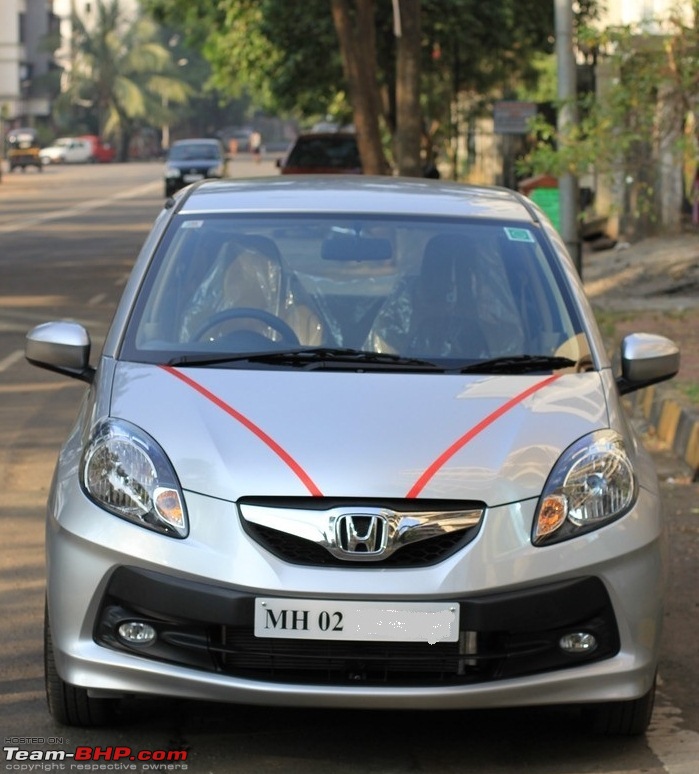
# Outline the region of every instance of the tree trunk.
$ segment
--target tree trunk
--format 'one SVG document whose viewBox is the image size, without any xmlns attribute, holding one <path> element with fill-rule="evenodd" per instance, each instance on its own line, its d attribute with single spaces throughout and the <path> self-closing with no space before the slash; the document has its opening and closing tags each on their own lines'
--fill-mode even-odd
<svg viewBox="0 0 699 774">
<path fill-rule="evenodd" d="M 396 119 L 395 152 L 399 175 L 406 176 L 421 177 L 424 173 L 424 165 L 421 156 L 422 119 L 420 101 L 421 47 L 421 0 L 397 0 L 394 6 L 396 36 Z"/>
<path fill-rule="evenodd" d="M 357 139 L 364 174 L 388 174 L 389 170 L 382 147 L 379 127 L 380 101 L 378 85 L 376 79 L 376 63 L 375 32 L 373 0 L 354 0 L 355 18 L 353 23 L 349 0 L 332 0 L 332 15 L 339 41 L 345 75 L 348 82 L 350 99 L 353 109 Z"/>
</svg>

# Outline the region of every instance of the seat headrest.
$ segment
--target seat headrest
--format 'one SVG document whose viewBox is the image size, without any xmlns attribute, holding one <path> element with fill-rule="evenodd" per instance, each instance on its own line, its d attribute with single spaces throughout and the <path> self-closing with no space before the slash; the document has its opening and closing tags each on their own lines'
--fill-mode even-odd
<svg viewBox="0 0 699 774">
<path fill-rule="evenodd" d="M 223 277 L 223 294 L 228 306 L 242 306 L 271 309 L 275 308 L 278 304 L 282 287 L 282 268 L 279 260 L 251 246 L 242 247 L 239 242 L 232 248 L 233 256 L 228 256 L 229 261 Z"/>
<path fill-rule="evenodd" d="M 431 303 L 445 303 L 449 304 L 470 299 L 472 295 L 472 272 L 468 258 L 465 254 L 468 247 L 463 238 L 452 235 L 437 235 L 429 240 L 425 247 L 420 276 L 420 283 L 423 297 Z"/>
<path fill-rule="evenodd" d="M 282 262 L 281 255 L 278 246 L 271 238 L 260 235 L 247 235 L 238 236 L 237 240 L 241 246 L 255 251 L 275 262 L 281 264 Z"/>
</svg>

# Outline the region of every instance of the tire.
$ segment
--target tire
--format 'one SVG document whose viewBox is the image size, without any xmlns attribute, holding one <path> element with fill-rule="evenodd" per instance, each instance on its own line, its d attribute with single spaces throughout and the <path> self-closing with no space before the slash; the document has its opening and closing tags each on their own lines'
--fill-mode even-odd
<svg viewBox="0 0 699 774">
<path fill-rule="evenodd" d="M 654 706 L 656 687 L 656 678 L 648 692 L 636 700 L 606 703 L 592 706 L 583 710 L 586 719 L 594 733 L 607 736 L 638 736 L 644 734 L 649 726 Z"/>
<path fill-rule="evenodd" d="M 56 669 L 48 614 L 45 610 L 44 631 L 44 659 L 46 696 L 49 712 L 58 723 L 69 726 L 90 727 L 104 726 L 113 720 L 119 702 L 115 699 L 97 699 L 89 696 L 87 689 L 71 685 L 62 680 Z"/>
</svg>

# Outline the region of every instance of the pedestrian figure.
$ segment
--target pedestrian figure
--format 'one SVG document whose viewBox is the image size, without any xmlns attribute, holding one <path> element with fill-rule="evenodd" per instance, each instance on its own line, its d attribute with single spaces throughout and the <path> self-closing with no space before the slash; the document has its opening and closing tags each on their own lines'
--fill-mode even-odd
<svg viewBox="0 0 699 774">
<path fill-rule="evenodd" d="M 261 151 L 262 139 L 260 133 L 256 131 L 253 131 L 250 136 L 249 142 L 251 151 L 255 159 L 255 163 L 260 163 L 261 159 Z"/>
</svg>

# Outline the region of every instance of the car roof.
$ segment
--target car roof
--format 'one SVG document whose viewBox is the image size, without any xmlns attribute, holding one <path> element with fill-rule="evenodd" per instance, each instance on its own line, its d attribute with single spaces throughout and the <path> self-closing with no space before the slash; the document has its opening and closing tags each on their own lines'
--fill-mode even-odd
<svg viewBox="0 0 699 774">
<path fill-rule="evenodd" d="M 216 180 L 205 181 L 190 188 L 177 205 L 181 213 L 252 212 L 306 212 L 329 213 L 345 212 L 491 218 L 532 223 L 538 220 L 535 210 L 524 196 L 505 188 L 473 186 L 447 181 L 379 176 L 313 175 L 287 175 L 278 177 Z"/>
</svg>

